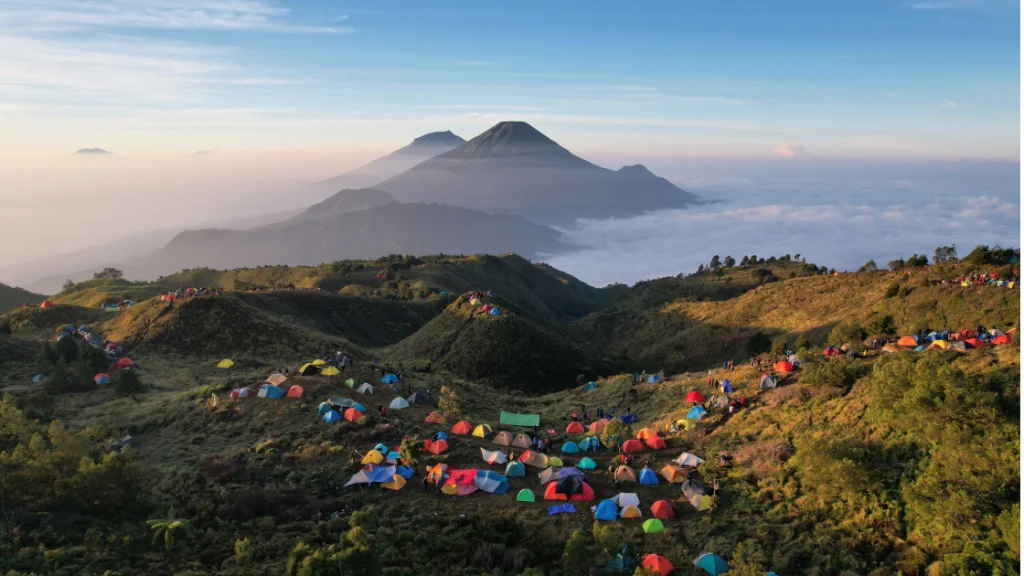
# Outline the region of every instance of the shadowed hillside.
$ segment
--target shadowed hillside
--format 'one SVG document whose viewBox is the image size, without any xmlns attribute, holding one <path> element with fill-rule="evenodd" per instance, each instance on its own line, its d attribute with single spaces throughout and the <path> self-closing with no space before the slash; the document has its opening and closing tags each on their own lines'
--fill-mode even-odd
<svg viewBox="0 0 1024 576">
<path fill-rule="evenodd" d="M 20 288 L 10 286 L 0 283 L 0 314 L 26 304 L 38 304 L 42 302 L 46 299 L 43 295 L 34 293 Z"/>
<path fill-rule="evenodd" d="M 41 308 L 34 304 L 20 307 L 0 316 L 0 324 L 8 324 L 13 331 L 27 331 L 50 330 L 69 324 L 77 326 L 103 320 L 106 316 L 105 311 L 98 309 L 66 304 L 58 304 L 49 308 Z"/>
</svg>

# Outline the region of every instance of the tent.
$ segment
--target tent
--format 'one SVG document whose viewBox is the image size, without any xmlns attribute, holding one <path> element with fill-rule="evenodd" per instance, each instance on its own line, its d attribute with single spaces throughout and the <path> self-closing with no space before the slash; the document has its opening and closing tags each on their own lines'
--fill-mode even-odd
<svg viewBox="0 0 1024 576">
<path fill-rule="evenodd" d="M 493 465 L 498 464 L 504 464 L 508 462 L 507 455 L 499 451 L 488 451 L 482 448 L 480 448 L 483 460 L 489 464 Z"/>
<path fill-rule="evenodd" d="M 559 478 L 563 478 L 572 476 L 582 480 L 586 479 L 584 473 L 580 470 L 576 468 L 572 467 L 563 467 L 559 469 L 557 474 Z"/>
<path fill-rule="evenodd" d="M 272 373 L 264 382 L 277 386 L 279 386 L 284 383 L 288 378 L 279 373 Z"/>
<path fill-rule="evenodd" d="M 396 397 L 389 403 L 389 408 L 393 410 L 409 408 L 410 406 L 409 402 L 405 399 L 401 397 Z"/>
<path fill-rule="evenodd" d="M 40 304 L 40 308 L 51 308 L 55 305 L 49 300 L 45 300 Z"/>
<path fill-rule="evenodd" d="M 131 367 L 135 364 L 133 360 L 127 357 L 123 357 L 118 360 L 114 363 L 113 368 L 118 369 L 122 369 Z"/>
<path fill-rule="evenodd" d="M 692 390 L 686 394 L 686 401 L 694 403 L 702 403 L 706 401 L 705 396 L 699 392 L 694 390 Z"/>
<path fill-rule="evenodd" d="M 231 368 L 234 364 L 233 360 L 228 359 L 224 359 L 219 362 L 215 367 L 223 369 Z"/>
<path fill-rule="evenodd" d="M 643 440 L 650 436 L 657 436 L 657 432 L 653 428 L 645 427 L 638 431 L 636 435 L 636 439 Z"/>
<path fill-rule="evenodd" d="M 687 472 L 681 468 L 668 464 L 663 467 L 658 473 L 670 483 L 682 483 L 687 477 Z"/>
<path fill-rule="evenodd" d="M 364 413 L 360 411 L 355 408 L 347 408 L 344 412 L 343 416 L 347 421 L 351 422 L 355 422 L 364 416 Z"/>
<path fill-rule="evenodd" d="M 344 407 L 355 407 L 356 403 L 352 400 L 338 396 L 332 396 L 329 398 L 329 402 L 337 406 Z"/>
<path fill-rule="evenodd" d="M 621 551 L 616 554 L 616 556 L 605 565 L 604 569 L 606 574 L 622 574 L 628 576 L 634 574 L 637 564 L 628 545 L 624 545 Z"/>
<path fill-rule="evenodd" d="M 948 336 L 946 334 L 933 331 L 926 335 L 925 340 L 929 342 L 933 342 L 937 340 L 946 340 Z"/>
<path fill-rule="evenodd" d="M 316 359 L 311 362 L 308 364 L 315 366 L 321 366 L 326 364 L 326 361 L 325 361 L 321 359 Z"/>
<path fill-rule="evenodd" d="M 347 379 L 346 378 L 345 383 L 348 387 L 353 388 L 357 382 L 352 378 L 351 377 Z"/>
<path fill-rule="evenodd" d="M 377 451 L 383 455 L 388 453 L 388 447 L 382 443 L 378 443 L 373 449 Z"/>
<path fill-rule="evenodd" d="M 346 487 L 355 484 L 392 482 L 397 469 L 393 466 L 374 466 L 370 465 L 362 469 L 354 475 L 345 485 Z"/>
<path fill-rule="evenodd" d="M 301 366 L 299 370 L 299 374 L 303 376 L 309 376 L 316 375 L 320 373 L 320 368 L 317 366 L 308 363 Z"/>
<path fill-rule="evenodd" d="M 596 434 L 600 434 L 604 429 L 608 423 L 609 419 L 603 418 L 591 423 L 588 428 L 588 432 Z"/>
<path fill-rule="evenodd" d="M 388 464 L 393 464 L 397 463 L 401 459 L 402 459 L 399 451 L 389 451 L 386 456 L 386 460 Z"/>
<path fill-rule="evenodd" d="M 646 445 L 653 450 L 658 450 L 666 448 L 666 442 L 660 437 L 656 435 L 648 436 L 645 440 Z"/>
<path fill-rule="evenodd" d="M 509 446 L 512 444 L 513 438 L 512 434 L 507 431 L 501 431 L 496 434 L 492 440 L 496 444 L 505 446 Z"/>
<path fill-rule="evenodd" d="M 438 455 L 446 451 L 449 447 L 447 441 L 443 440 L 424 440 L 424 450 L 425 450 L 433 454 Z"/>
<path fill-rule="evenodd" d="M 986 343 L 977 338 L 970 338 L 965 340 L 964 339 L 964 343 L 968 345 L 969 347 L 979 349 L 988 345 Z"/>
<path fill-rule="evenodd" d="M 650 511 L 652 515 L 656 518 L 664 520 L 673 518 L 675 515 L 674 510 L 671 505 L 667 500 L 658 500 L 652 504 Z"/>
<path fill-rule="evenodd" d="M 614 474 L 615 481 L 624 482 L 636 482 L 637 480 L 635 472 L 633 471 L 631 467 L 624 465 L 620 465 L 616 470 Z"/>
<path fill-rule="evenodd" d="M 711 505 L 711 497 L 706 495 L 696 495 L 689 500 L 691 504 L 696 510 L 700 511 L 704 511 L 710 509 Z"/>
<path fill-rule="evenodd" d="M 558 469 L 550 467 L 542 471 L 538 475 L 539 481 L 542 486 L 550 482 L 556 481 L 558 478 Z"/>
<path fill-rule="evenodd" d="M 502 411 L 500 415 L 500 423 L 508 425 L 530 427 L 535 426 L 539 426 L 540 422 L 540 414 L 519 414 L 506 412 Z"/>
<path fill-rule="evenodd" d="M 322 371 L 319 373 L 323 376 L 338 376 L 341 372 L 337 367 L 333 366 L 329 366 L 320 370 Z"/>
<path fill-rule="evenodd" d="M 478 470 L 473 481 L 474 486 L 480 490 L 493 494 L 503 494 L 508 490 L 509 486 L 507 479 L 502 475 L 492 471 L 486 470 Z"/>
<path fill-rule="evenodd" d="M 473 429 L 472 425 L 466 420 L 461 420 L 454 425 L 451 429 L 451 433 L 458 435 L 468 435 L 472 433 Z"/>
<path fill-rule="evenodd" d="M 635 422 L 638 418 L 636 414 L 628 414 L 624 415 L 617 417 L 617 418 L 624 423 L 629 424 Z"/>
<path fill-rule="evenodd" d="M 492 316 L 496 316 L 500 314 L 500 312 L 498 308 L 492 308 L 489 312 L 490 315 Z"/>
<path fill-rule="evenodd" d="M 691 499 L 696 495 L 704 495 L 705 491 L 702 485 L 691 479 L 686 479 L 681 486 L 681 490 L 686 498 L 687 500 Z"/>
<path fill-rule="evenodd" d="M 407 399 L 410 404 L 421 404 L 427 402 L 427 395 L 423 392 L 417 391 L 410 395 Z"/>
<path fill-rule="evenodd" d="M 627 453 L 638 452 L 643 451 L 644 447 L 640 441 L 633 439 L 624 441 L 620 447 L 622 452 Z"/>
<path fill-rule="evenodd" d="M 362 383 L 356 390 L 359 394 L 370 395 L 374 394 L 374 387 L 368 383 Z"/>
<path fill-rule="evenodd" d="M 764 373 L 760 381 L 760 389 L 769 389 L 776 388 L 777 384 L 776 380 L 772 377 Z"/>
<path fill-rule="evenodd" d="M 657 485 L 659 482 L 657 476 L 654 471 L 649 468 L 644 467 L 640 472 L 638 476 L 638 480 L 640 485 Z"/>
<path fill-rule="evenodd" d="M 588 457 L 583 457 L 580 461 L 576 466 L 582 470 L 592 470 L 596 469 L 596 462 Z"/>
<path fill-rule="evenodd" d="M 1010 344 L 1012 341 L 1009 336 L 1003 334 L 995 337 L 990 341 L 994 345 L 1001 345 Z"/>
<path fill-rule="evenodd" d="M 676 425 L 683 428 L 683 430 L 688 431 L 692 429 L 695 424 L 691 421 L 684 418 L 676 420 Z"/>
<path fill-rule="evenodd" d="M 476 437 L 485 438 L 493 434 L 493 432 L 490 426 L 486 424 L 480 424 L 473 430 L 472 435 Z"/>
<path fill-rule="evenodd" d="M 33 383 L 41 383 L 49 379 L 47 376 L 43 374 L 37 374 L 32 379 Z M 94 378 L 94 382 L 99 376 L 98 374 L 97 376 L 98 377 Z"/>
<path fill-rule="evenodd" d="M 721 386 L 722 392 L 726 394 L 731 393 L 734 391 L 728 379 L 723 379 Z"/>
<path fill-rule="evenodd" d="M 541 453 L 529 451 L 525 451 L 519 458 L 519 461 L 527 465 L 535 467 L 544 468 L 548 468 L 548 457 Z"/>
<path fill-rule="evenodd" d="M 694 566 L 703 570 L 713 576 L 723 574 L 729 571 L 729 567 L 725 560 L 715 554 L 709 553 L 701 553 L 693 562 Z"/>
<path fill-rule="evenodd" d="M 580 450 L 577 444 L 571 441 L 568 441 L 561 446 L 561 452 L 565 454 L 579 454 Z"/>
<path fill-rule="evenodd" d="M 594 495 L 593 490 L 589 484 L 585 482 L 579 482 L 578 479 L 570 477 L 553 483 L 548 483 L 545 490 L 544 499 L 549 500 L 593 501 Z M 570 489 L 580 491 L 570 494 L 563 492 Z M 575 488 L 578 482 L 580 487 Z M 559 486 L 562 485 L 561 492 Z"/>
<path fill-rule="evenodd" d="M 439 431 L 433 435 L 432 439 L 437 440 L 448 440 L 449 436 L 446 432 L 442 431 Z"/>
<path fill-rule="evenodd" d="M 668 576 L 674 569 L 674 565 L 665 558 L 655 554 L 648 554 L 643 556 L 641 563 L 641 566 L 646 569 L 652 571 L 660 576 Z"/>
<path fill-rule="evenodd" d="M 924 345 L 919 345 L 913 349 L 916 352 L 920 352 L 926 350 L 926 346 Z"/>
<path fill-rule="evenodd" d="M 909 348 L 915 348 L 918 344 L 918 340 L 913 336 L 903 336 L 897 341 L 897 345 Z"/>
<path fill-rule="evenodd" d="M 250 388 L 246 387 L 241 387 L 243 388 L 238 389 L 238 397 L 241 398 L 247 398 L 251 396 L 251 392 Z"/>
<path fill-rule="evenodd" d="M 957 341 L 949 343 L 947 350 L 952 350 L 953 351 L 964 352 L 968 349 L 964 342 Z"/>
<path fill-rule="evenodd" d="M 567 426 L 566 431 L 567 434 L 584 434 L 585 430 L 580 422 L 574 421 Z"/>
<path fill-rule="evenodd" d="M 581 451 L 594 450 L 601 447 L 600 440 L 596 437 L 591 436 L 583 439 L 579 441 L 578 446 Z"/>
<path fill-rule="evenodd" d="M 529 436 L 521 433 L 516 435 L 511 444 L 511 446 L 515 447 L 524 448 L 529 448 L 533 443 Z"/>
<path fill-rule="evenodd" d="M 657 383 L 662 380 L 661 376 L 657 374 L 653 374 L 648 377 L 647 382 L 652 384 Z"/>
<path fill-rule="evenodd" d="M 792 372 L 794 368 L 794 364 L 790 362 L 785 361 L 775 363 L 773 368 L 776 372 L 787 373 Z"/>
<path fill-rule="evenodd" d="M 522 462 L 515 461 L 509 462 L 506 467 L 505 472 L 506 477 L 525 477 L 526 474 L 525 467 Z"/>
<path fill-rule="evenodd" d="M 692 453 L 685 452 L 672 461 L 680 466 L 695 467 L 699 466 L 705 461 Z"/>
<path fill-rule="evenodd" d="M 104 373 L 95 374 L 94 381 L 97 385 L 101 385 L 108 384 L 111 380 L 108 374 Z"/>
<path fill-rule="evenodd" d="M 441 481 L 448 471 L 448 465 L 442 463 L 434 466 L 428 470 L 427 477 L 428 483 L 435 484 Z"/>
<path fill-rule="evenodd" d="M 479 299 L 475 298 L 474 298 L 470 300 L 470 304 L 473 306 L 479 306 L 481 305 L 481 301 Z"/>
<path fill-rule="evenodd" d="M 449 495 L 465 496 L 479 490 L 475 484 L 476 470 L 462 470 L 450 469 L 448 477 L 442 488 L 442 493 Z"/>
<path fill-rule="evenodd" d="M 384 461 L 384 456 L 380 452 L 376 450 L 371 450 L 365 454 L 360 463 L 364 465 L 371 464 L 380 464 Z"/>
<path fill-rule="evenodd" d="M 644 533 L 650 534 L 651 533 L 659 533 L 664 532 L 664 524 L 660 519 L 654 518 L 645 521 L 642 526 Z"/>
<path fill-rule="evenodd" d="M 598 388 L 597 384 L 594 382 L 588 382 L 583 388 L 583 392 L 587 392 L 595 390 Z"/>
<path fill-rule="evenodd" d="M 263 398 L 278 399 L 283 398 L 286 394 L 286 390 L 265 383 L 260 389 L 258 393 L 258 397 Z"/>
<path fill-rule="evenodd" d="M 549 456 L 548 459 L 548 466 L 556 467 L 560 467 L 564 465 L 563 461 L 559 457 L 555 456 Z"/>
<path fill-rule="evenodd" d="M 298 398 L 302 396 L 303 392 L 303 387 L 296 385 L 294 385 L 289 388 L 287 392 L 286 397 L 291 398 Z"/>
<path fill-rule="evenodd" d="M 425 421 L 426 423 L 441 424 L 443 423 L 443 419 L 441 415 L 437 412 L 432 412 L 426 417 Z"/>
<path fill-rule="evenodd" d="M 619 493 L 615 498 L 619 506 L 623 507 L 632 505 L 633 506 L 639 506 L 639 500 L 638 496 L 634 493 Z"/>
<path fill-rule="evenodd" d="M 381 487 L 392 490 L 399 490 L 403 488 L 407 483 L 405 478 L 401 475 L 396 473 L 393 477 L 391 482 L 386 482 L 381 484 Z"/>
<path fill-rule="evenodd" d="M 634 519 L 642 517 L 642 513 L 639 508 L 640 507 L 630 505 L 623 508 L 620 513 L 620 517 L 623 518 Z"/>
<path fill-rule="evenodd" d="M 945 340 L 935 340 L 929 345 L 928 349 L 934 349 L 943 350 L 947 349 L 950 343 Z"/>
<path fill-rule="evenodd" d="M 707 410 L 699 406 L 694 406 L 687 412 L 686 417 L 687 419 L 696 420 L 700 420 L 707 414 Z"/>
<path fill-rule="evenodd" d="M 318 415 L 322 417 L 329 412 L 333 411 L 333 408 L 331 404 L 325 401 L 326 402 L 321 402 L 318 406 L 317 411 Z"/>
<path fill-rule="evenodd" d="M 385 384 L 394 384 L 398 382 L 398 377 L 393 374 L 389 373 L 382 377 L 380 381 Z"/>
<path fill-rule="evenodd" d="M 833 346 L 828 346 L 823 350 L 823 355 L 827 357 L 837 357 L 841 355 L 839 350 Z"/>
<path fill-rule="evenodd" d="M 528 488 L 524 488 L 518 492 L 516 500 L 518 502 L 536 502 L 536 497 L 533 491 Z"/>
<path fill-rule="evenodd" d="M 886 344 L 886 345 L 882 347 L 882 351 L 889 353 L 895 353 L 900 351 L 900 349 L 896 347 L 891 344 Z"/>
<path fill-rule="evenodd" d="M 595 513 L 595 519 L 602 521 L 615 521 L 618 517 L 618 506 L 614 500 L 608 499 L 600 502 L 596 508 Z"/>
</svg>

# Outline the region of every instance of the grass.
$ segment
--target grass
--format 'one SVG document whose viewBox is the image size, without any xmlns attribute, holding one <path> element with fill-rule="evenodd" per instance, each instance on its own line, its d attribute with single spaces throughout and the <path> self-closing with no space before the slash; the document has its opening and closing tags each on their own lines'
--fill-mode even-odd
<svg viewBox="0 0 1024 576">
<path fill-rule="evenodd" d="M 38 294 L 16 287 L 10 286 L 0 283 L 0 315 L 25 304 L 36 305 L 42 302 L 46 299 L 44 295 Z"/>
</svg>

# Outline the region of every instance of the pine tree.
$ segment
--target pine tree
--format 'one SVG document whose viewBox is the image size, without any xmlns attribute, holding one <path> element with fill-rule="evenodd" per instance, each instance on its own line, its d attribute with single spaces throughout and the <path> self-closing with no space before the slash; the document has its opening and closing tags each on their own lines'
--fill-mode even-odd
<svg viewBox="0 0 1024 576">
<path fill-rule="evenodd" d="M 446 422 L 459 420 L 461 417 L 461 413 L 455 391 L 447 386 L 442 386 L 440 392 L 438 403 L 438 410 Z"/>
</svg>

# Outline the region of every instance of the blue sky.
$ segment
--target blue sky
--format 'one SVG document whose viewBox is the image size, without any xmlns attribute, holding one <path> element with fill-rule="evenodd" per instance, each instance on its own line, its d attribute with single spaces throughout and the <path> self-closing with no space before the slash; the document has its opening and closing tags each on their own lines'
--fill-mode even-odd
<svg viewBox="0 0 1024 576">
<path fill-rule="evenodd" d="M 450 129 L 467 138 L 503 119 L 525 119 L 570 148 L 588 153 L 639 156 L 814 156 L 844 158 L 1019 158 L 1019 4 L 1012 0 L 886 0 L 658 2 L 358 2 L 231 0 L 0 0 L 0 140 L 3 153 L 62 154 L 84 146 L 99 146 L 124 154 L 176 154 L 205 149 L 392 149 L 427 131 Z"/>
</svg>

